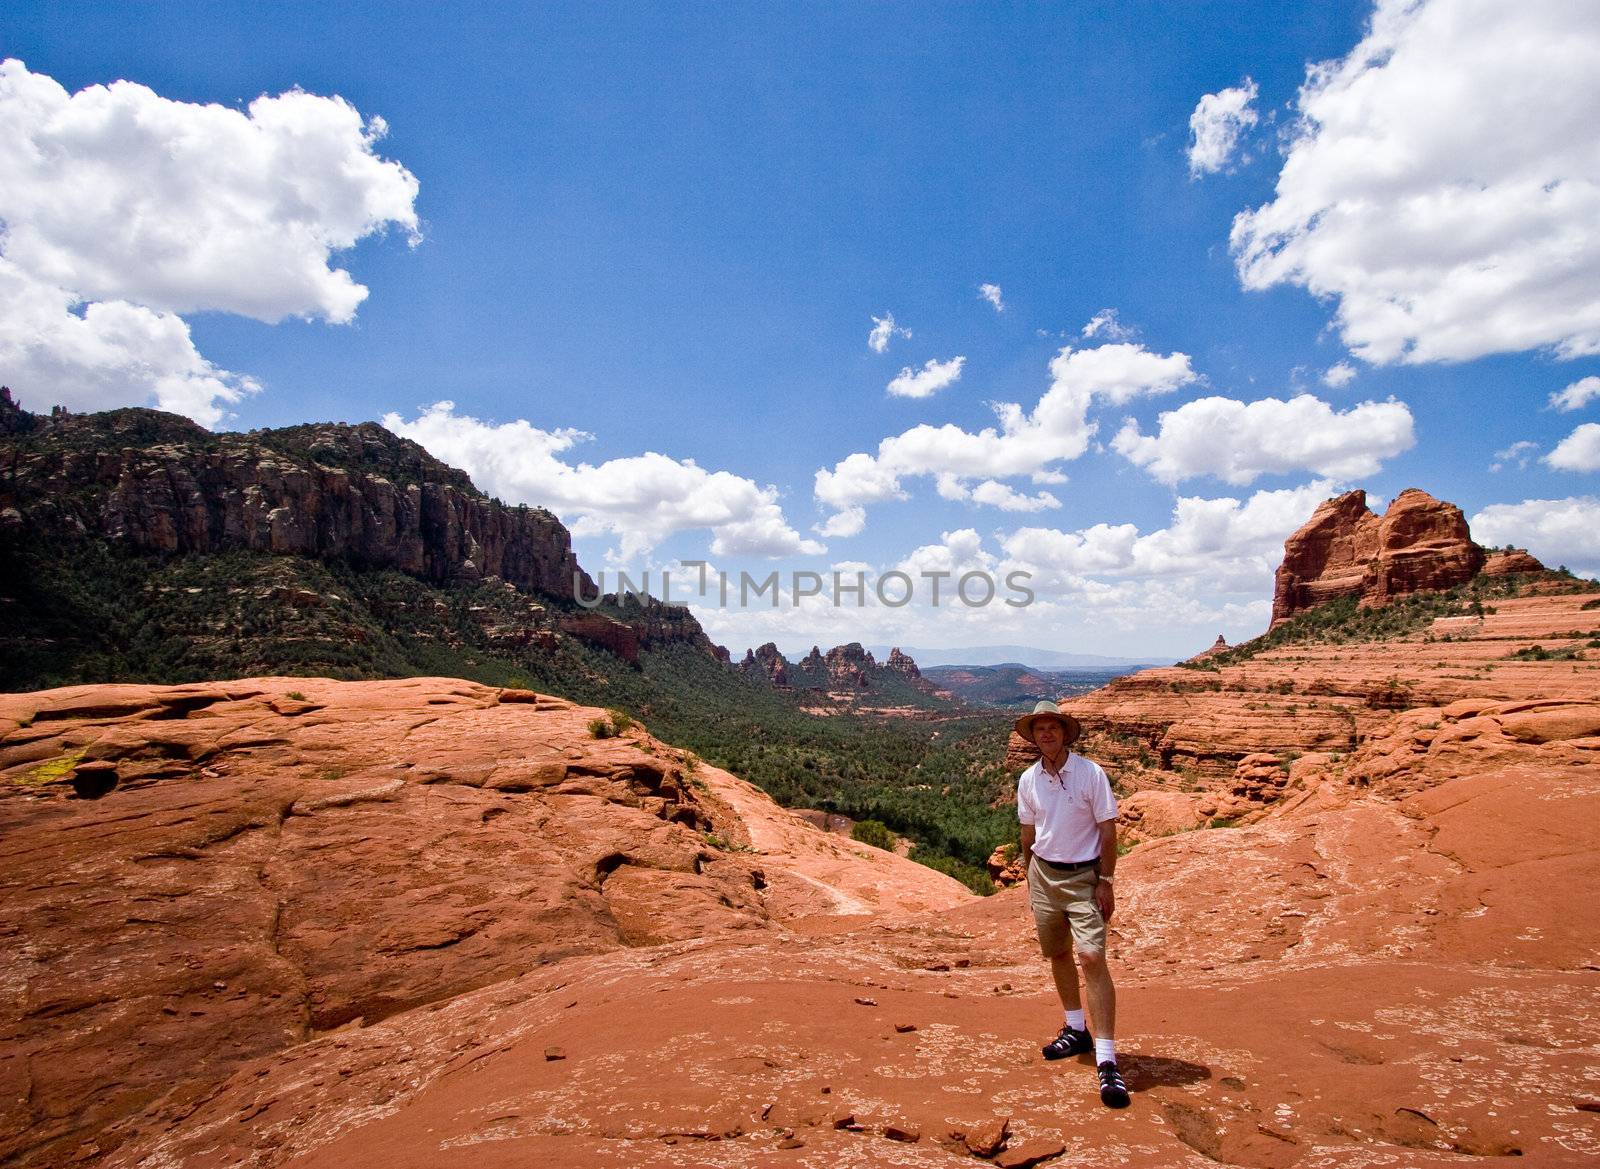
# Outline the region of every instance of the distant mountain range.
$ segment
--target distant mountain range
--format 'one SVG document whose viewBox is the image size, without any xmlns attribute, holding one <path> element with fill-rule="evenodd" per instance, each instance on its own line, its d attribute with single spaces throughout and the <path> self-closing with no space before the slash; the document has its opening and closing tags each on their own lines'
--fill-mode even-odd
<svg viewBox="0 0 1600 1169">
<path fill-rule="evenodd" d="M 1085 668 L 1062 670 L 1039 670 L 1016 664 L 1004 664 L 995 666 L 958 666 L 932 667 L 922 673 L 922 679 L 961 701 L 977 706 L 1030 709 L 1039 700 L 1058 701 L 1067 697 L 1093 692 L 1134 671 L 1115 668 Z"/>
<path fill-rule="evenodd" d="M 1081 669 L 1129 671 L 1145 667 L 1172 665 L 1178 659 L 1170 657 L 1131 658 L 1062 652 L 1015 645 L 994 645 L 962 648 L 936 648 L 900 646 L 900 651 L 916 660 L 922 669 L 947 666 L 984 666 L 1017 665 L 1039 670 Z M 880 657 L 888 655 L 892 647 L 874 645 L 867 648 Z"/>
</svg>

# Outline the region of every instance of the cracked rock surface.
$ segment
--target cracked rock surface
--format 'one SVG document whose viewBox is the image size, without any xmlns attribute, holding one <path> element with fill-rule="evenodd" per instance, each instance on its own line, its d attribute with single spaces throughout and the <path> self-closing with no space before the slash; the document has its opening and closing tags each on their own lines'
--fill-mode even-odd
<svg viewBox="0 0 1600 1169">
<path fill-rule="evenodd" d="M 5 1158 L 18 1165 L 392 1169 L 450 1166 L 974 1166 L 977 1148 L 1001 1164 L 1338 1169 L 1593 1165 L 1600 1152 L 1594 1069 L 1600 1066 L 1600 770 L 1589 761 L 1586 704 L 1485 700 L 1395 722 L 1373 741 L 1366 785 L 1330 784 L 1250 825 L 1154 839 L 1122 858 L 1110 948 L 1119 988 L 1119 1052 L 1133 1107 L 1102 1109 L 1088 1057 L 1048 1064 L 1038 1053 L 1061 1019 L 1020 888 L 980 900 L 918 865 L 814 830 L 745 784 L 635 732 L 617 741 L 587 738 L 590 709 L 442 679 L 376 684 L 264 679 L 194 688 L 101 687 L 4 698 L 0 739 Z M 71 782 L 87 764 L 114 764 L 117 783 L 95 799 Z"/>
<path fill-rule="evenodd" d="M 605 713 L 548 697 L 444 679 L 343 683 L 312 679 L 257 679 L 177 687 L 95 686 L 0 697 L 0 1161 L 57 1165 L 96 1131 L 168 1095 L 201 1092 L 239 1067 L 344 1028 L 354 1030 L 580 955 L 768 929 L 781 917 L 955 905 L 971 896 L 954 881 L 907 861 L 868 861 L 866 847 L 811 832 L 750 788 L 632 729 L 618 738 L 592 739 L 587 723 Z M 770 862 L 750 848 L 751 834 L 777 839 L 790 832 L 816 852 L 816 863 Z"/>
</svg>

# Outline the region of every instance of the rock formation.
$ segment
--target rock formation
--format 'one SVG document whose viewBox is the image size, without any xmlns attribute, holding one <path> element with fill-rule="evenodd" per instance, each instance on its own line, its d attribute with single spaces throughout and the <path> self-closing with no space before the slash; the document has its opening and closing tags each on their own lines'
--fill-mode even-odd
<svg viewBox="0 0 1600 1169">
<path fill-rule="evenodd" d="M 39 419 L 21 428 L 18 408 L 7 399 L 0 408 L 14 420 L 3 429 L 26 440 L 13 454 L 0 503 L 18 510 L 26 526 L 43 538 L 67 529 L 97 535 L 130 549 L 169 554 L 245 549 L 320 557 L 340 557 L 365 566 L 395 569 L 436 582 L 498 577 L 528 591 L 571 600 L 576 581 L 588 597 L 596 590 L 572 554 L 570 536 L 553 514 L 541 508 L 509 507 L 480 494 L 464 474 L 439 462 L 414 442 L 399 438 L 376 424 L 322 424 L 240 434 L 214 434 L 179 416 L 139 408 Z"/>
<path fill-rule="evenodd" d="M 561 632 L 605 649 L 631 665 L 638 664 L 641 641 L 638 630 L 632 626 L 597 612 L 579 612 L 561 615 L 557 621 L 557 627 Z"/>
<path fill-rule="evenodd" d="M 11 941 L 0 952 L 0 1035 L 0 1161 L 24 1165 L 64 1165 L 88 1138 L 109 1153 L 106 1127 L 179 1089 L 173 1101 L 331 1032 L 335 1043 L 394 1016 L 426 1015 L 471 990 L 579 959 L 726 933 L 746 938 L 813 915 L 948 908 L 971 898 L 959 884 L 929 869 L 810 828 L 747 785 L 633 729 L 617 737 L 594 739 L 588 725 L 605 713 L 536 694 L 439 679 L 341 684 L 317 679 L 258 679 L 181 687 L 95 686 L 0 697 L 0 932 Z"/>
<path fill-rule="evenodd" d="M 829 682 L 830 689 L 868 689 L 872 686 L 871 676 L 879 667 L 871 653 L 858 642 L 851 642 L 833 648 L 825 655 L 824 666 Z"/>
<path fill-rule="evenodd" d="M 903 653 L 898 647 L 893 647 L 884 666 L 887 669 L 901 674 L 912 681 L 921 680 L 921 673 L 914 659 Z"/>
<path fill-rule="evenodd" d="M 719 833 L 751 823 L 747 848 L 722 850 L 622 799 L 633 779 L 571 776 L 595 794 L 550 795 L 404 778 L 393 798 L 308 774 L 282 822 L 269 800 L 258 828 L 236 831 L 209 794 L 177 795 L 207 783 L 243 797 L 245 773 L 130 781 L 100 801 L 6 800 L 7 924 L 29 912 L 27 944 L 7 948 L 6 1151 L 18 1165 L 418 1168 L 442 1164 L 631 1166 L 884 1165 L 1030 1164 L 1070 1149 L 1072 1162 L 1163 1169 L 1177 1165 L 1451 1168 L 1463 1164 L 1587 1165 L 1598 1140 L 1589 1035 L 1600 1027 L 1592 970 L 1598 916 L 1585 892 L 1600 878 L 1600 767 L 1552 764 L 1541 743 L 1600 743 L 1589 714 L 1459 709 L 1442 713 L 1458 753 L 1483 740 L 1494 765 L 1454 776 L 1460 753 L 1423 766 L 1420 785 L 1334 790 L 1252 827 L 1175 833 L 1122 857 L 1110 946 L 1118 977 L 1121 1060 L 1135 1103 L 1121 1114 L 1098 1108 L 1086 1063 L 1048 1064 L 1037 1055 L 1060 1015 L 1020 888 L 877 919 L 872 885 L 838 879 L 849 841 L 739 810 L 754 793 L 708 771 L 707 812 Z M 479 955 L 584 921 L 595 948 L 327 1031 L 307 1022 L 313 995 L 364 1010 L 388 989 L 355 995 L 372 969 L 448 971 L 451 951 Z M 429 708 L 425 689 L 404 702 L 409 718 L 482 719 L 503 741 L 495 776 L 527 777 L 521 754 L 585 712 L 484 704 L 477 691 Z M 85 689 L 69 717 L 32 720 L 42 730 L 163 736 L 231 716 L 220 701 L 176 717 Z M 233 701 L 279 702 L 286 714 L 248 722 L 237 743 L 305 725 L 304 752 L 335 739 L 314 734 L 321 690 L 301 705 L 277 692 Z M 502 894 L 530 888 L 549 905 L 553 878 L 580 899 L 553 923 Z M 641 738 L 607 763 L 661 765 L 666 749 Z M 1418 761 L 1417 722 L 1393 726 L 1392 745 Z M 619 847 L 604 823 L 612 810 L 645 839 Z M 796 902 L 781 918 L 772 904 L 784 863 Z M 424 768 L 429 724 L 404 737 Z M 514 829 L 523 802 L 550 819 Z M 857 879 L 898 858 L 874 851 Z M 519 710 L 534 722 L 527 738 L 511 738 Z M 117 799 L 143 799 L 144 815 L 117 812 Z M 161 710 L 201 696 L 168 691 Z M 676 866 L 704 853 L 702 874 Z M 344 974 L 323 948 L 356 964 Z"/>
<path fill-rule="evenodd" d="M 1530 575 L 1543 573 L 1548 571 L 1543 564 L 1524 549 L 1508 548 L 1503 550 L 1489 552 L 1480 571 L 1485 577 L 1496 577 L 1514 575 Z"/>
<path fill-rule="evenodd" d="M 740 664 L 740 671 L 747 676 L 760 679 L 780 688 L 787 688 L 790 684 L 787 662 L 774 643 L 768 642 L 753 650 L 748 650 L 745 658 Z"/>
<path fill-rule="evenodd" d="M 344 596 L 351 611 L 329 621 L 321 655 L 293 660 L 323 668 L 343 664 L 338 647 L 370 639 L 375 627 L 407 626 L 412 640 L 433 638 L 455 643 L 463 617 L 483 630 L 490 651 L 549 656 L 566 636 L 598 646 L 635 665 L 642 650 L 682 643 L 722 660 L 687 607 L 630 597 L 605 596 L 606 612 L 578 608 L 577 600 L 595 600 L 595 585 L 575 559 L 568 530 L 545 509 L 507 506 L 478 492 L 467 476 L 377 425 L 315 424 L 237 434 L 214 434 L 179 416 L 143 409 L 42 417 L 21 410 L 8 394 L 0 396 L 0 454 L 9 472 L 0 486 L 0 548 L 9 574 L 36 574 L 32 560 L 12 566 L 12 556 L 69 556 L 87 546 L 146 557 L 147 580 L 133 583 L 143 604 L 172 587 L 152 577 L 229 555 L 254 554 L 254 564 L 228 566 L 224 590 L 216 579 L 186 580 L 183 585 L 216 600 L 213 611 L 184 615 L 198 638 L 240 626 L 234 615 L 224 613 L 231 592 L 258 590 L 254 576 L 299 577 L 285 586 L 312 606 L 327 606 L 328 564 L 372 579 L 394 570 L 458 595 L 477 586 L 506 585 L 510 596 L 474 600 L 465 614 L 417 613 L 416 600 L 378 583 L 372 590 L 385 594 L 374 614 Z M 25 605 L 8 588 L 6 600 L 24 632 L 11 657 L 46 660 L 45 677 L 74 677 L 73 662 L 53 660 L 69 653 L 53 630 L 26 634 L 54 598 L 29 596 Z M 280 624 L 273 611 L 284 600 L 275 581 L 251 613 L 261 627 Z M 237 651 L 217 662 L 221 672 L 273 666 L 270 656 Z M 77 589 L 71 571 L 54 562 L 44 578 L 59 570 L 66 595 Z M 102 566 L 87 562 L 76 571 L 94 574 Z M 446 599 L 434 597 L 423 609 L 439 609 Z M 261 569 L 270 560 L 288 571 Z"/>
<path fill-rule="evenodd" d="M 1360 775 L 1352 761 L 1409 711 L 1448 710 L 1464 700 L 1513 707 L 1567 702 L 1573 695 L 1595 696 L 1594 667 L 1600 660 L 1600 612 L 1592 607 L 1600 592 L 1546 593 L 1534 586 L 1519 596 L 1494 598 L 1481 605 L 1484 614 L 1437 617 L 1410 635 L 1380 641 L 1293 644 L 1267 650 L 1220 668 L 1201 661 L 1184 666 L 1143 671 L 1065 704 L 1087 727 L 1083 752 L 1104 762 L 1130 786 L 1200 789 L 1202 817 L 1250 817 L 1318 786 L 1325 778 L 1345 786 Z"/>
<path fill-rule="evenodd" d="M 747 651 L 738 668 L 742 674 L 777 687 L 801 691 L 810 713 L 834 713 L 842 709 L 881 711 L 885 713 L 916 714 L 919 696 L 940 697 L 938 688 L 923 678 L 915 660 L 895 649 L 885 663 L 879 663 L 859 642 L 834 647 L 825 656 L 816 645 L 798 663 L 790 663 L 771 642 Z"/>
<path fill-rule="evenodd" d="M 442 1164 L 739 1167 L 1087 1164 L 1436 1169 L 1472 1164 L 1580 1165 L 1600 1154 L 1591 1034 L 1600 1029 L 1594 978 L 1600 850 L 1600 590 L 1552 575 L 1528 585 L 1510 570 L 1467 606 L 1375 640 L 1245 646 L 1183 668 L 1147 671 L 1067 703 L 1088 729 L 1082 751 L 1107 763 L 1122 795 L 1125 840 L 1109 947 L 1119 986 L 1119 1048 L 1134 1107 L 1100 1110 L 1089 1066 L 1038 1058 L 1060 1014 L 1021 888 L 978 899 L 929 869 L 812 828 L 741 781 L 630 727 L 620 737 L 593 737 L 603 713 L 533 693 L 432 678 L 377 684 L 270 678 L 181 687 L 95 686 L 0 697 L 0 1162 L 17 1166 L 421 1169 Z M 1433 572 L 1398 556 L 1386 588 Z M 804 659 L 825 670 L 860 646 Z"/>
<path fill-rule="evenodd" d="M 880 668 L 889 674 L 901 676 L 916 692 L 929 696 L 950 697 L 931 681 L 923 677 L 922 672 L 913 658 L 896 647 L 891 649 L 890 655 Z"/>
<path fill-rule="evenodd" d="M 1365 606 L 1378 606 L 1419 591 L 1446 589 L 1469 581 L 1485 566 L 1485 551 L 1473 542 L 1460 509 L 1417 489 L 1406 489 L 1395 498 L 1381 519 L 1368 509 L 1364 490 L 1353 491 L 1320 504 L 1309 521 L 1286 541 L 1284 558 L 1276 574 L 1272 616 L 1274 625 L 1300 612 L 1341 597 L 1354 596 Z M 1539 571 L 1543 567 L 1524 553 L 1526 567 L 1508 571 Z"/>
</svg>

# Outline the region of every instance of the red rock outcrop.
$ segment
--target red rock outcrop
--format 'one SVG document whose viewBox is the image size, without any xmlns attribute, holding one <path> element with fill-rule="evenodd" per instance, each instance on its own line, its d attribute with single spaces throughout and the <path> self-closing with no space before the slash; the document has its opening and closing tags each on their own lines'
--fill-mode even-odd
<svg viewBox="0 0 1600 1169">
<path fill-rule="evenodd" d="M 913 658 L 903 653 L 898 647 L 893 647 L 885 664 L 884 668 L 904 675 L 907 679 L 915 681 L 922 678 L 921 672 Z"/>
<path fill-rule="evenodd" d="M 870 673 L 879 667 L 871 653 L 858 642 L 851 642 L 830 649 L 824 657 L 824 666 L 829 682 L 829 688 L 845 690 L 853 689 L 862 690 L 871 688 Z"/>
<path fill-rule="evenodd" d="M 399 438 L 376 424 L 324 424 L 245 434 L 214 434 L 183 418 L 150 410 L 132 409 L 35 420 L 15 454 L 1 502 L 18 510 L 24 524 L 44 537 L 68 530 L 97 534 L 130 549 L 171 554 L 246 549 L 349 560 L 442 582 L 496 576 L 536 593 L 571 598 L 576 578 L 587 596 L 595 587 L 576 562 L 566 529 L 545 509 L 505 506 L 478 493 L 464 474 L 440 463 L 415 443 Z M 359 469 L 382 466 L 389 474 Z"/>
<path fill-rule="evenodd" d="M 631 626 L 600 613 L 591 611 L 560 615 L 556 624 L 561 632 L 607 650 L 632 666 L 639 662 L 640 638 L 637 630 Z"/>
<path fill-rule="evenodd" d="M 10 940 L 0 953 L 0 1160 L 19 1165 L 62 1165 L 87 1137 L 178 1088 L 178 1100 L 236 1069 L 333 1030 L 363 1027 L 556 962 L 730 932 L 745 936 L 810 916 L 945 908 L 971 899 L 965 888 L 932 870 L 811 829 L 747 785 L 631 729 L 621 737 L 593 739 L 588 724 L 604 713 L 536 694 L 437 678 L 345 684 L 316 679 L 258 679 L 178 687 L 100 686 L 0 696 L 0 933 Z"/>
<path fill-rule="evenodd" d="M 1509 548 L 1488 553 L 1481 571 L 1482 575 L 1490 577 L 1539 574 L 1548 571 L 1543 564 L 1524 549 Z"/>
<path fill-rule="evenodd" d="M 900 675 L 918 692 L 932 696 L 943 693 L 938 686 L 923 677 L 920 669 L 914 659 L 901 651 L 898 647 L 894 647 L 881 667 L 884 671 Z"/>
<path fill-rule="evenodd" d="M 1030 741 L 1013 731 L 1008 735 L 1004 765 L 1007 771 L 1018 774 L 1040 758 L 1039 749 Z"/>
<path fill-rule="evenodd" d="M 1239 788 L 1240 802 L 1228 798 L 1240 782 L 1239 763 L 1252 755 L 1264 755 L 1289 768 L 1285 796 L 1293 796 L 1300 757 L 1330 756 L 1342 761 L 1385 732 L 1406 710 L 1447 708 L 1458 702 L 1534 703 L 1595 694 L 1594 667 L 1600 660 L 1600 611 L 1588 608 L 1600 594 L 1583 592 L 1553 595 L 1529 587 L 1523 595 L 1490 599 L 1479 616 L 1440 617 L 1406 636 L 1371 642 L 1284 645 L 1234 663 L 1145 670 L 1064 702 L 1087 728 L 1080 751 L 1104 763 L 1120 781 L 1134 788 L 1197 786 L 1222 796 L 1214 816 L 1248 815 L 1271 806 L 1269 788 L 1253 782 Z"/>
<path fill-rule="evenodd" d="M 769 642 L 753 650 L 748 650 L 745 659 L 740 663 L 739 670 L 749 676 L 759 678 L 781 688 L 787 688 L 790 684 L 787 662 L 774 643 Z"/>
<path fill-rule="evenodd" d="M 341 562 L 362 570 L 393 569 L 444 587 L 499 580 L 530 597 L 484 624 L 492 645 L 553 647 L 556 633 L 577 637 L 636 664 L 641 649 L 685 643 L 715 657 L 716 651 L 687 607 L 634 596 L 606 595 L 614 614 L 580 613 L 554 621 L 534 596 L 568 610 L 575 599 L 597 600 L 596 585 L 577 563 L 567 529 L 546 509 L 505 505 L 477 490 L 468 476 L 376 424 L 314 424 L 240 434 L 209 432 L 183 417 L 145 409 L 39 416 L 22 411 L 8 395 L 0 399 L 0 452 L 9 473 L 0 484 L 0 533 L 31 543 L 102 540 L 119 549 L 176 557 L 244 550 Z"/>
<path fill-rule="evenodd" d="M 1206 821 L 1200 809 L 1213 803 L 1205 797 L 1181 791 L 1149 789 L 1135 792 L 1120 801 L 1119 825 L 1121 832 L 1119 839 L 1123 844 L 1134 844 L 1191 830 L 1201 826 Z"/>
<path fill-rule="evenodd" d="M 1461 509 L 1414 488 L 1399 493 L 1381 519 L 1368 509 L 1364 490 L 1353 491 L 1320 504 L 1309 521 L 1286 540 L 1284 559 L 1276 574 L 1272 614 L 1273 623 L 1345 595 L 1358 597 L 1363 605 L 1376 606 L 1416 592 L 1446 589 L 1469 581 L 1484 566 L 1485 552 L 1472 541 Z"/>
<path fill-rule="evenodd" d="M 1119 1053 L 1135 1102 L 1123 1113 L 1099 1108 L 1088 1061 L 1048 1064 L 1037 1053 L 1061 1017 L 1020 888 L 893 924 L 841 917 L 808 936 L 767 930 L 577 957 L 357 1030 L 338 1032 L 245 1064 L 218 1085 L 161 1100 L 102 1133 L 113 1154 L 86 1153 L 89 1164 L 411 1169 L 444 1164 L 630 1166 L 970 1165 L 975 1145 L 1017 1164 L 1066 1148 L 1074 1163 L 1165 1169 L 1179 1165 L 1447 1168 L 1471 1163 L 1582 1166 L 1598 1153 L 1589 1036 L 1600 1027 L 1592 964 L 1597 915 L 1588 898 L 1550 894 L 1591 888 L 1600 874 L 1600 770 L 1509 766 L 1400 797 L 1304 810 L 1252 828 L 1186 832 L 1140 846 L 1121 860 L 1110 950 L 1119 985 Z"/>
</svg>

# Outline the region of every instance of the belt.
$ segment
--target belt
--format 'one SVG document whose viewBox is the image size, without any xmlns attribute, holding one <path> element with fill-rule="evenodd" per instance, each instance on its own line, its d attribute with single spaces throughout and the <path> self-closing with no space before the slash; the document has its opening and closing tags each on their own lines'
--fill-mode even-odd
<svg viewBox="0 0 1600 1169">
<path fill-rule="evenodd" d="M 1043 857 L 1036 853 L 1035 857 L 1043 864 L 1058 871 L 1076 871 L 1093 867 L 1097 868 L 1100 862 L 1099 857 L 1077 862 L 1056 862 Z"/>
</svg>

